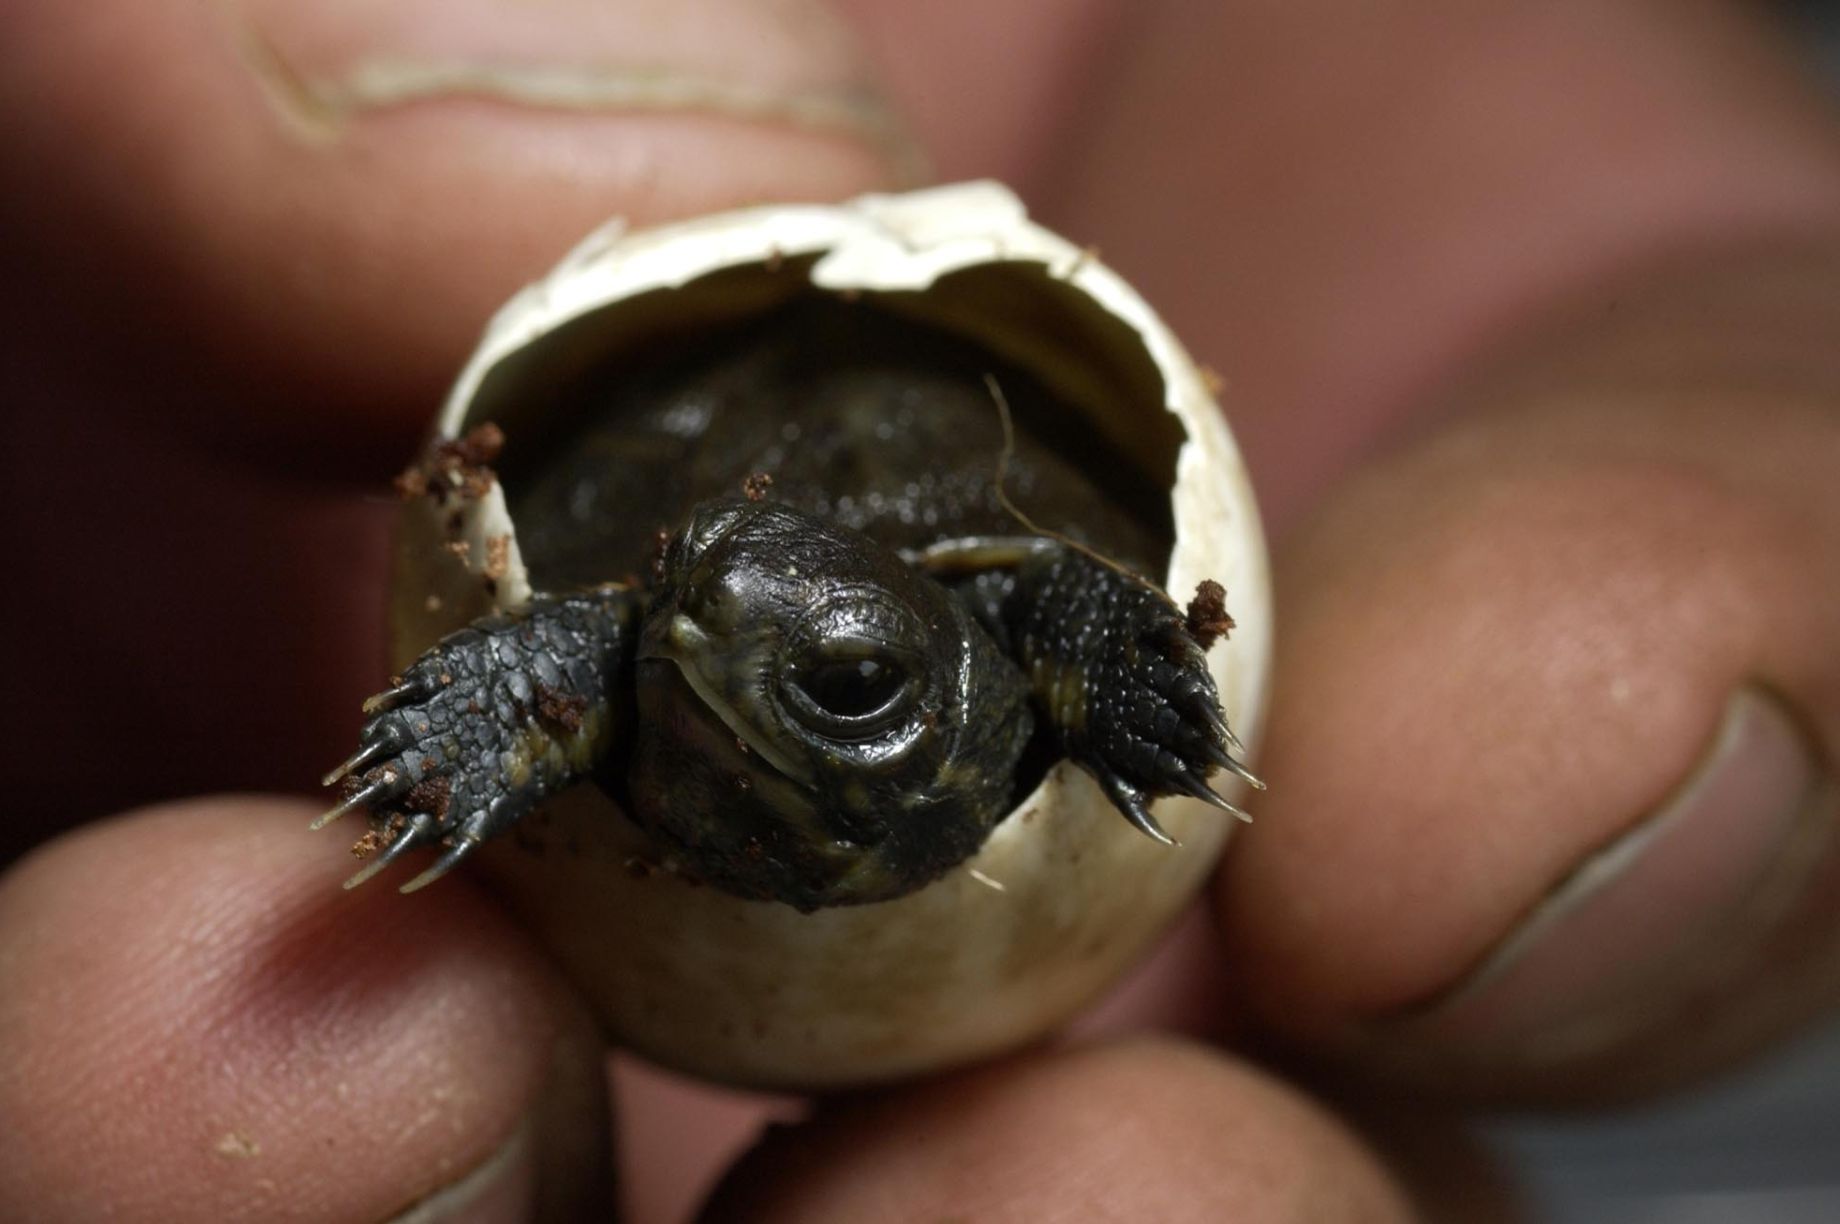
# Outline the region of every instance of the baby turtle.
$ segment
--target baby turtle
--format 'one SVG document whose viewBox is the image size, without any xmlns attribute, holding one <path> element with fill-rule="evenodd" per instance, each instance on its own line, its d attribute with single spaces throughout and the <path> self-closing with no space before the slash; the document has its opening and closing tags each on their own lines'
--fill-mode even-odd
<svg viewBox="0 0 1840 1224">
<path fill-rule="evenodd" d="M 1092 775 L 1124 818 L 1152 838 L 1169 841 L 1147 806 L 1158 795 L 1190 795 L 1242 816 L 1207 784 L 1222 769 L 1258 784 L 1239 760 L 1204 654 L 1230 622 L 1211 582 L 1185 611 L 1144 575 L 1169 548 L 1160 492 L 1072 425 L 1046 389 L 972 345 L 815 292 L 754 321 L 659 352 L 528 446 L 514 431 L 499 463 L 529 570 L 548 592 L 447 636 L 368 702 L 358 751 L 325 779 L 347 793 L 315 826 L 368 807 L 380 851 L 347 885 L 359 884 L 418 846 L 445 847 L 403 892 L 437 879 L 562 789 L 592 780 L 691 876 L 739 897 L 779 901 L 803 911 L 891 899 L 923 887 L 968 857 L 1052 760 L 1068 759 Z M 467 484 L 494 480 L 495 443 L 477 436 L 439 449 L 404 482 L 411 495 L 456 498 Z"/>
</svg>

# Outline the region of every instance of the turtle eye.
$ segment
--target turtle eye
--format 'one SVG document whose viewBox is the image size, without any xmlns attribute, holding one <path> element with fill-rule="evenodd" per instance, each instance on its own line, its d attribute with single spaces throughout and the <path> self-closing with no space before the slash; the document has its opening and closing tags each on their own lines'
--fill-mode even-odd
<svg viewBox="0 0 1840 1224">
<path fill-rule="evenodd" d="M 831 738 L 860 739 L 880 732 L 903 715 L 918 687 L 904 661 L 887 653 L 863 653 L 860 643 L 843 643 L 841 649 L 815 651 L 792 668 L 787 687 L 794 713 L 811 729 Z"/>
<path fill-rule="evenodd" d="M 905 677 L 901 670 L 887 662 L 872 658 L 853 660 L 824 661 L 802 670 L 795 675 L 794 682 L 814 705 L 841 719 L 856 719 L 870 715 L 886 706 L 904 685 Z"/>
</svg>

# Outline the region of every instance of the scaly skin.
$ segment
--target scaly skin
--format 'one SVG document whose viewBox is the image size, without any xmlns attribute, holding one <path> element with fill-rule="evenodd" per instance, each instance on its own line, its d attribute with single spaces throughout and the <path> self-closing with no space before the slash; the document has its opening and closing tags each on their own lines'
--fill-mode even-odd
<svg viewBox="0 0 1840 1224">
<path fill-rule="evenodd" d="M 607 756 L 630 721 L 628 692 L 633 637 L 644 601 L 643 592 L 612 586 L 576 595 L 539 598 L 515 613 L 484 618 L 442 640 L 408 669 L 390 689 L 369 700 L 358 753 L 326 778 L 327 784 L 345 782 L 346 800 L 315 822 L 317 828 L 358 806 L 367 807 L 388 845 L 345 886 L 360 884 L 415 846 L 443 842 L 447 853 L 402 889 L 410 892 L 442 876 L 485 840 L 503 832 L 547 797 L 583 779 Z"/>
<path fill-rule="evenodd" d="M 1007 785 L 1025 749 L 1030 715 L 1058 752 L 1091 772 L 1129 821 L 1149 836 L 1169 841 L 1147 809 L 1156 795 L 1191 794 L 1234 812 L 1205 782 L 1220 767 L 1247 776 L 1226 750 L 1231 739 L 1201 647 L 1181 611 L 1153 585 L 1079 548 L 1043 537 L 956 540 L 905 558 L 863 536 L 781 506 L 712 502 L 665 551 L 655 593 L 613 586 L 576 596 L 540 598 L 518 613 L 485 619 L 437 644 L 372 704 L 358 754 L 330 780 L 356 772 L 348 799 L 319 822 L 366 804 L 387 848 L 350 883 L 359 884 L 413 847 L 441 840 L 449 849 L 405 889 L 430 883 L 558 790 L 593 776 L 624 779 L 629 753 L 636 642 L 684 642 L 661 676 L 699 675 L 647 729 L 657 758 L 658 737 L 703 736 L 677 745 L 669 777 L 626 794 L 638 824 L 669 836 L 688 869 L 739 895 L 778 899 L 802 909 L 886 899 L 923 886 L 971 852 L 1008 807 Z M 784 695 L 810 615 L 866 599 L 870 583 L 881 606 L 900 605 L 890 658 L 915 669 L 912 702 L 868 739 L 848 734 L 831 748 L 808 728 L 791 736 Z M 1013 663 L 1029 707 L 1015 707 L 1016 734 L 992 736 L 997 672 Z M 950 855 L 911 853 L 913 819 Z M 854 643 L 876 620 L 851 620 L 838 641 Z M 942 619 L 955 597 L 972 616 Z"/>
<path fill-rule="evenodd" d="M 1172 842 L 1147 809 L 1157 796 L 1185 793 L 1244 819 L 1245 814 L 1212 792 L 1206 780 L 1220 768 L 1262 786 L 1228 750 L 1235 743 L 1220 708 L 1217 691 L 1190 620 L 1162 591 L 1138 576 L 1075 545 L 1043 536 L 948 541 L 917 554 L 915 561 L 944 578 L 959 577 L 963 598 L 1027 675 L 1038 714 L 1063 756 L 1089 771 L 1130 822 L 1153 839 Z"/>
</svg>

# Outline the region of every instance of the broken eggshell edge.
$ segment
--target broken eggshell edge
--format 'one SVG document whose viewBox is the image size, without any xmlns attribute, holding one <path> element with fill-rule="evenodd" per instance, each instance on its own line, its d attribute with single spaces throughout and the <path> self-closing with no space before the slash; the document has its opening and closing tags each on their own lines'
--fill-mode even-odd
<svg viewBox="0 0 1840 1224">
<path fill-rule="evenodd" d="M 542 938 L 592 1005 L 611 1040 L 662 1064 L 724 1082 L 771 1089 L 822 1090 L 874 1084 L 980 1059 L 1026 1044 L 1066 1021 L 1131 966 L 1197 893 L 1234 826 L 1230 817 L 1189 797 L 1164 798 L 1154 810 L 1180 848 L 1164 847 L 1130 828 L 1084 772 L 1060 763 L 994 832 L 976 855 L 930 886 L 892 901 L 810 912 L 732 897 L 676 874 L 667 856 L 592 785 L 558 796 L 521 831 L 477 856 L 496 890 Z M 598 231 L 500 310 L 456 384 L 436 427 L 447 438 L 490 419 L 515 439 L 607 352 L 703 322 L 728 322 L 815 286 L 873 302 L 981 340 L 1080 404 L 1120 448 L 1173 473 L 1174 551 L 1164 580 L 1179 602 L 1205 577 L 1222 582 L 1238 627 L 1208 655 L 1230 723 L 1250 747 L 1260 731 L 1270 654 L 1271 615 L 1266 554 L 1249 478 L 1203 373 L 1139 296 L 1091 254 L 1031 223 L 1014 195 L 994 183 L 973 183 L 842 203 L 759 207 L 628 233 L 616 222 Z M 405 506 L 392 605 L 392 646 L 398 667 L 478 614 L 523 603 L 531 593 L 501 487 L 496 485 L 456 517 L 422 498 Z M 1236 779 L 1214 780 L 1231 799 Z"/>
</svg>

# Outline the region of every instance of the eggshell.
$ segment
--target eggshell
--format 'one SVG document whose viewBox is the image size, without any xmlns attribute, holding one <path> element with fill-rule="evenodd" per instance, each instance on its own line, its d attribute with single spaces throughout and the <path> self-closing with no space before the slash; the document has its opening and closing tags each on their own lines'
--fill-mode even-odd
<svg viewBox="0 0 1840 1224">
<path fill-rule="evenodd" d="M 1154 810 L 1180 848 L 1163 847 L 1129 827 L 1085 773 L 1061 763 L 993 833 L 974 857 L 928 887 L 890 902 L 801 913 L 779 904 L 739 900 L 686 878 L 596 787 L 577 787 L 541 813 L 540 834 L 489 847 L 477 857 L 505 900 L 537 931 L 597 1011 L 611 1039 L 662 1063 L 729 1083 L 805 1090 L 867 1085 L 984 1058 L 1031 1041 L 1065 1021 L 1133 964 L 1198 891 L 1234 826 L 1229 816 L 1189 798 L 1163 799 Z M 1097 425 L 1121 456 L 1171 480 L 1175 543 L 1163 580 L 1180 600 L 1204 577 L 1223 583 L 1237 628 L 1208 658 L 1231 724 L 1248 746 L 1257 743 L 1269 664 L 1271 621 L 1267 559 L 1250 481 L 1205 374 L 1143 300 L 1091 253 L 1033 224 L 1013 194 L 993 183 L 973 183 L 841 204 L 758 207 L 630 233 L 615 221 L 587 238 L 548 275 L 516 295 L 493 320 L 442 411 L 436 431 L 451 438 L 488 419 L 511 432 L 535 429 L 580 377 L 669 336 L 762 312 L 815 285 L 974 339 L 1038 377 Z M 405 507 L 392 609 L 393 650 L 400 664 L 481 612 L 526 601 L 531 590 L 501 488 L 494 487 L 455 516 L 422 499 Z"/>
</svg>

